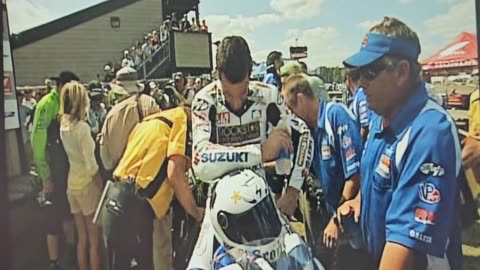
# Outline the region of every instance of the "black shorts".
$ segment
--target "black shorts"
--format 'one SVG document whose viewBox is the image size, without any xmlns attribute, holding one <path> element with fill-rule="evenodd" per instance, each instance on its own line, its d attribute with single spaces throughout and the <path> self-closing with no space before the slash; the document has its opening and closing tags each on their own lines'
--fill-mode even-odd
<svg viewBox="0 0 480 270">
<path fill-rule="evenodd" d="M 46 205 L 46 233 L 49 234 L 57 235 L 62 233 L 63 222 L 72 220 L 72 215 L 70 211 L 70 207 L 66 192 L 67 190 L 67 186 L 68 168 L 56 168 L 56 170 L 51 170 L 51 175 L 54 188 L 52 193 L 47 196 L 51 204 Z"/>
<path fill-rule="evenodd" d="M 46 205 L 46 234 L 58 235 L 62 233 L 62 228 L 63 222 L 72 220 L 72 216 L 70 212 L 70 208 L 66 193 L 66 189 L 58 191 L 58 186 L 55 186 L 54 191 L 48 198 L 51 204 Z"/>
</svg>

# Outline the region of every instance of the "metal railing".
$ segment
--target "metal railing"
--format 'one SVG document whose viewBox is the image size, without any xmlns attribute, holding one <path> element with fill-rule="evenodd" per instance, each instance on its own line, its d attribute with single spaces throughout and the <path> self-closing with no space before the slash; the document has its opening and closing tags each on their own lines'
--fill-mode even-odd
<svg viewBox="0 0 480 270">
<path fill-rule="evenodd" d="M 144 61 L 140 64 L 137 70 L 139 77 L 143 77 L 144 80 L 148 78 L 159 68 L 165 63 L 170 60 L 170 40 L 167 40 L 157 49 L 150 55 L 146 57 Z"/>
</svg>

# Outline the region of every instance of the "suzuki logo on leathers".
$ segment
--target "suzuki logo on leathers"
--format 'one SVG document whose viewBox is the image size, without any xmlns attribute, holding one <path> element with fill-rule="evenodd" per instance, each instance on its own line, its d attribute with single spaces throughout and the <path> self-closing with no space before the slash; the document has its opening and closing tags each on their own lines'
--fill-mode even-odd
<svg viewBox="0 0 480 270">
<path fill-rule="evenodd" d="M 216 153 L 206 153 L 202 154 L 201 159 L 202 162 L 248 162 L 248 154 L 246 153 L 236 153 L 218 152 Z"/>
</svg>

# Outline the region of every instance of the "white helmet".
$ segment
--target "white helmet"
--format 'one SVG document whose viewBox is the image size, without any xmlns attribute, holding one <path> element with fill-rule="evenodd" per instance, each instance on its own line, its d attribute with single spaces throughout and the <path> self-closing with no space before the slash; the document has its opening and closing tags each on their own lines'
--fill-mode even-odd
<svg viewBox="0 0 480 270">
<path fill-rule="evenodd" d="M 230 174 L 216 181 L 212 189 L 210 205 L 210 217 L 215 233 L 217 240 L 227 249 L 231 248 L 230 254 L 239 257 L 245 254 L 251 254 L 260 256 L 271 262 L 279 258 L 284 249 L 283 244 L 284 235 L 287 233 L 286 224 L 274 202 L 269 188 L 265 180 L 252 170 L 245 169 Z"/>
</svg>

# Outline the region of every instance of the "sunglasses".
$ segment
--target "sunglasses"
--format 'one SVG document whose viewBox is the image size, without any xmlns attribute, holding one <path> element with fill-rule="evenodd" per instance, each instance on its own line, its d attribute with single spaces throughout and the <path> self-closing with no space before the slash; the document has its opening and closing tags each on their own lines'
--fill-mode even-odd
<svg viewBox="0 0 480 270">
<path fill-rule="evenodd" d="M 369 65 L 362 67 L 359 68 L 359 70 L 361 78 L 369 81 L 373 80 L 384 70 L 389 66 L 388 64 L 382 61 L 378 61 Z"/>
</svg>

